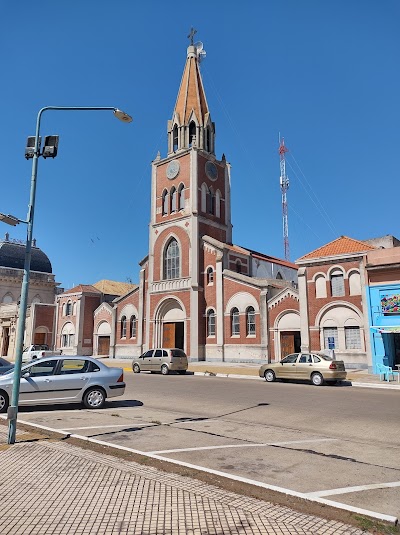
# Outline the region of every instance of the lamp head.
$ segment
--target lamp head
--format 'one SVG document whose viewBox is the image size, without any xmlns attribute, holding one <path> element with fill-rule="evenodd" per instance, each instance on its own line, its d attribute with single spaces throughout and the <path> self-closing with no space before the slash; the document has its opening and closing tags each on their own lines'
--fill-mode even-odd
<svg viewBox="0 0 400 535">
<path fill-rule="evenodd" d="M 120 110 L 117 108 L 115 108 L 114 111 L 114 115 L 119 119 L 124 122 L 129 123 L 133 120 L 131 116 L 121 110 Z"/>
</svg>

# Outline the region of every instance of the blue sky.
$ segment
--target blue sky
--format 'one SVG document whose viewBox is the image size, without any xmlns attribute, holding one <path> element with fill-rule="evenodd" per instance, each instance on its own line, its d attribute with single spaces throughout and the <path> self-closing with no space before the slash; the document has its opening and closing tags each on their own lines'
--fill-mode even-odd
<svg viewBox="0 0 400 535">
<path fill-rule="evenodd" d="M 128 125 L 115 120 L 110 112 L 45 112 L 42 123 L 41 135 L 60 134 L 59 157 L 39 161 L 34 236 L 51 261 L 56 278 L 65 289 L 79 283 L 90 284 L 102 279 L 138 282 L 138 262 L 147 254 L 150 195 L 150 164 L 159 150 L 165 157 L 167 120 L 171 118 L 185 62 L 190 27 L 194 25 L 208 55 L 202 64 L 203 82 L 217 133 L 216 157 L 225 154 L 232 167 L 232 215 L 234 243 L 272 255 L 284 257 L 278 147 L 279 131 L 290 151 L 287 156 L 290 258 L 295 259 L 343 234 L 360 240 L 390 234 L 400 237 L 400 223 L 395 210 L 400 193 L 398 153 L 400 76 L 398 67 L 400 4 L 397 0 L 306 0 L 230 2 L 204 0 L 200 3 L 121 0 L 110 2 L 97 0 L 39 3 L 23 1 L 1 3 L 0 38 L 2 72 L 0 151 L 1 163 L 0 211 L 25 218 L 29 199 L 31 162 L 24 159 L 25 139 L 34 133 L 37 113 L 42 106 L 117 106 L 131 114 L 135 121 Z M 25 240 L 25 226 L 14 228 L 1 224 L 0 236 L 9 231 L 12 238 Z"/>
</svg>

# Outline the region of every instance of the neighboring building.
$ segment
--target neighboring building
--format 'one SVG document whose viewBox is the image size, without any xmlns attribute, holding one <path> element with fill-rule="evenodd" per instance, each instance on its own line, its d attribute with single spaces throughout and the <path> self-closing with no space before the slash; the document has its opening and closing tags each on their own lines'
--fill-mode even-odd
<svg viewBox="0 0 400 535">
<path fill-rule="evenodd" d="M 48 344 L 51 348 L 54 344 L 55 297 L 58 285 L 55 281 L 50 260 L 47 256 L 36 244 L 34 240 L 31 252 L 31 266 L 26 325 L 24 344 Z M 0 240 L 0 355 L 13 358 L 15 356 L 16 328 L 24 267 L 25 243 L 10 239 L 8 232 L 3 240 Z"/>
<path fill-rule="evenodd" d="M 347 368 L 364 368 L 376 372 L 376 363 L 381 363 L 385 360 L 392 364 L 400 362 L 400 255 L 399 240 L 391 236 L 362 241 L 342 236 L 341 237 L 300 258 L 296 263 L 299 267 L 298 276 L 301 323 L 301 345 L 303 351 L 316 351 L 322 349 L 334 349 L 336 358 L 344 360 Z M 386 302 L 388 310 L 384 311 Z"/>
<path fill-rule="evenodd" d="M 183 348 L 192 360 L 241 361 L 259 362 L 280 357 L 285 347 L 297 348 L 300 344 L 300 325 L 297 290 L 297 268 L 294 264 L 232 244 L 230 165 L 223 154 L 219 160 L 215 154 L 215 124 L 211 118 L 199 68 L 196 46 L 189 46 L 186 63 L 172 118 L 168 123 L 168 152 L 166 158 L 157 157 L 152 164 L 152 175 L 149 254 L 141 263 L 139 286 L 114 302 L 116 321 L 114 355 L 119 357 L 139 354 L 147 348 L 163 346 Z M 104 306 L 101 313 L 105 315 L 113 313 Z"/>
<path fill-rule="evenodd" d="M 344 360 L 347 368 L 368 368 L 367 349 L 367 341 L 369 330 L 365 289 L 365 255 L 376 248 L 365 242 L 342 236 L 341 237 L 305 255 L 295 262 L 299 267 L 298 276 L 301 324 L 301 341 L 302 351 L 316 351 L 322 349 L 334 349 L 337 358 Z"/>
<path fill-rule="evenodd" d="M 135 285 L 106 280 L 102 280 L 93 285 L 79 285 L 62 293 L 57 297 L 56 340 L 56 347 L 63 350 L 63 354 L 78 355 L 109 355 L 114 325 L 112 306 L 109 304 L 116 298 L 135 288 Z M 103 311 L 107 311 L 106 316 Z"/>
<path fill-rule="evenodd" d="M 377 364 L 386 364 L 396 369 L 395 365 L 400 365 L 400 247 L 385 249 L 381 248 L 367 253 L 366 263 L 367 293 L 369 321 L 371 329 L 370 341 L 371 347 L 372 365 L 369 369 L 374 373 L 378 373 Z"/>
</svg>

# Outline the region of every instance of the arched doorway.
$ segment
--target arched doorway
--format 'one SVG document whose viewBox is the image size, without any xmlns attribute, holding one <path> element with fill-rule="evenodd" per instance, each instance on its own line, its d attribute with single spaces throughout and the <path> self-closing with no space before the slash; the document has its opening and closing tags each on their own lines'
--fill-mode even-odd
<svg viewBox="0 0 400 535">
<path fill-rule="evenodd" d="M 108 322 L 104 321 L 98 325 L 97 334 L 97 355 L 102 355 L 109 356 L 110 344 L 111 328 Z"/>
<path fill-rule="evenodd" d="M 300 321 L 300 317 L 298 311 L 287 311 L 278 317 L 275 326 L 275 341 L 277 342 L 275 345 L 275 358 L 279 360 L 289 354 L 299 352 L 301 351 Z"/>
<path fill-rule="evenodd" d="M 155 317 L 154 347 L 178 348 L 185 351 L 185 330 L 186 316 L 183 305 L 177 300 L 172 298 L 168 298 L 160 304 L 156 312 Z"/>
</svg>

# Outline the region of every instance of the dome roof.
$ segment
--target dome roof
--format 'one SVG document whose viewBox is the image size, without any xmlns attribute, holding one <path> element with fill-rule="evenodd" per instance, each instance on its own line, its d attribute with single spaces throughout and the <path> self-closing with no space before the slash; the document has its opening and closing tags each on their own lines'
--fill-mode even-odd
<svg viewBox="0 0 400 535">
<path fill-rule="evenodd" d="M 17 242 L 11 241 L 7 240 L 0 240 L 0 267 L 20 269 L 24 269 L 25 249 L 25 244 L 21 244 Z M 52 265 L 46 254 L 39 248 L 35 246 L 32 246 L 31 253 L 31 261 L 30 270 L 33 271 L 47 273 L 52 273 Z"/>
</svg>

